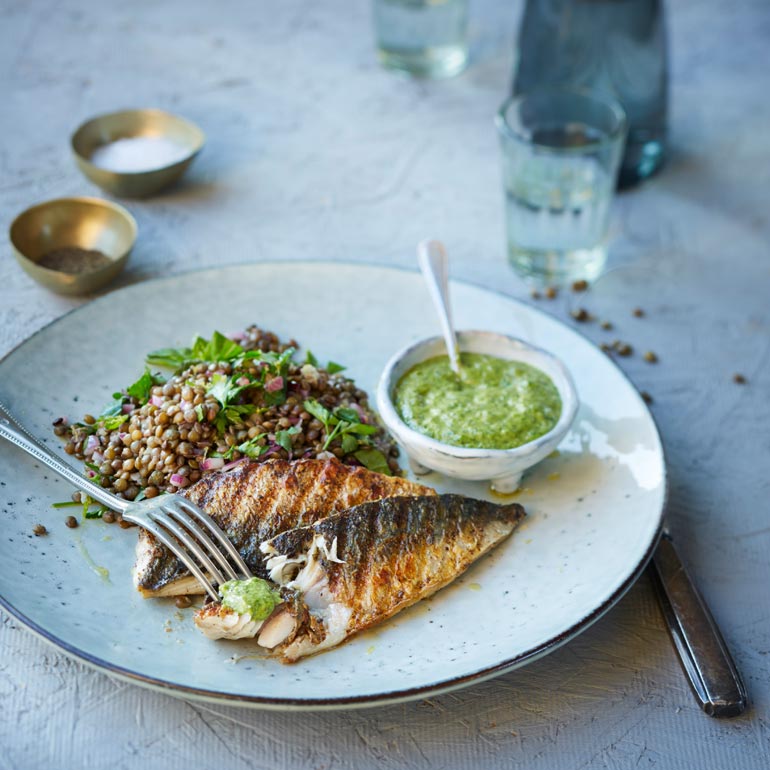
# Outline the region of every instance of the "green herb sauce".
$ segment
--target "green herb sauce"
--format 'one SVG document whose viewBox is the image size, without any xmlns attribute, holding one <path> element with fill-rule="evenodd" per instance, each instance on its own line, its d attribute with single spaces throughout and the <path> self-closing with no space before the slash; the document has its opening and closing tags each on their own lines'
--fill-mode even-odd
<svg viewBox="0 0 770 770">
<path fill-rule="evenodd" d="M 272 613 L 275 606 L 281 602 L 281 598 L 279 592 L 273 589 L 267 581 L 253 577 L 246 580 L 231 580 L 224 583 L 220 586 L 220 593 L 222 597 L 222 605 L 238 613 L 251 615 L 253 620 L 262 620 L 266 618 Z"/>
<path fill-rule="evenodd" d="M 416 365 L 406 372 L 396 385 L 394 402 L 398 413 L 409 427 L 446 444 L 469 448 L 506 449 L 521 446 L 549 432 L 558 422 L 562 408 L 561 398 L 552 380 L 540 370 L 527 364 L 478 353 L 462 353 L 460 375 L 451 371 L 448 356 L 433 357 Z"/>
</svg>

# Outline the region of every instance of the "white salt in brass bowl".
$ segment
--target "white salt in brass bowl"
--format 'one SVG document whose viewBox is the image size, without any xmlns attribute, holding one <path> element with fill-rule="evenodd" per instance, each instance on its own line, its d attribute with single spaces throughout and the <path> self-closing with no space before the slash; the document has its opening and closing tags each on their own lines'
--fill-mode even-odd
<svg viewBox="0 0 770 770">
<path fill-rule="evenodd" d="M 86 177 L 107 192 L 120 197 L 140 198 L 149 196 L 172 184 L 182 176 L 204 145 L 205 135 L 196 125 L 176 115 L 157 109 L 137 109 L 109 113 L 94 118 L 81 125 L 72 136 L 71 145 L 78 166 Z M 183 148 L 183 156 L 163 166 L 134 171 L 115 171 L 101 167 L 92 161 L 94 154 L 99 148 L 121 139 L 139 138 L 163 138 Z"/>
</svg>

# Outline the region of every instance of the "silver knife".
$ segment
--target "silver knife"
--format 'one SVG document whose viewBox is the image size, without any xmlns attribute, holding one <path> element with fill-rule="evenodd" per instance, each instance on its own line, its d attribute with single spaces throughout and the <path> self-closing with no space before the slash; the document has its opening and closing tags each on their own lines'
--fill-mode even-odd
<svg viewBox="0 0 770 770">
<path fill-rule="evenodd" d="M 661 539 L 650 563 L 649 570 L 664 617 L 682 665 L 695 695 L 704 711 L 712 717 L 732 717 L 740 715 L 748 704 L 747 691 L 720 631 L 706 604 L 693 583 L 678 555 L 669 532 L 665 527 Z"/>
</svg>

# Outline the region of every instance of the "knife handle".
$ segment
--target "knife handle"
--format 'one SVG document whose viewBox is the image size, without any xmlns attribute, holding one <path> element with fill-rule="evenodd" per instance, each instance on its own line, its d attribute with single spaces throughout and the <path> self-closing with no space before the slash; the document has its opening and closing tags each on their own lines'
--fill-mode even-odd
<svg viewBox="0 0 770 770">
<path fill-rule="evenodd" d="M 707 714 L 714 717 L 733 717 L 742 713 L 748 702 L 745 686 L 715 621 L 680 560 L 669 534 L 664 532 L 651 563 L 651 574 L 661 608 L 682 665 L 700 705 Z"/>
</svg>

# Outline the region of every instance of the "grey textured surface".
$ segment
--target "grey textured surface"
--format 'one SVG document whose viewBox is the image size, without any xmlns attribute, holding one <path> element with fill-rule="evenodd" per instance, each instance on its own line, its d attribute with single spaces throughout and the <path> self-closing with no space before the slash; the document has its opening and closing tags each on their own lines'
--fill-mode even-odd
<svg viewBox="0 0 770 770">
<path fill-rule="evenodd" d="M 588 296 L 565 295 L 547 307 L 562 318 L 577 303 L 616 323 L 617 336 L 660 355 L 658 366 L 646 365 L 638 355 L 622 362 L 633 381 L 651 393 L 671 465 L 671 522 L 681 550 L 724 631 L 749 687 L 753 707 L 742 718 L 718 723 L 701 714 L 687 689 L 645 577 L 611 613 L 569 646 L 513 674 L 433 701 L 362 712 L 289 715 L 187 703 L 120 683 L 67 660 L 4 616 L 0 631 L 0 768 L 206 768 L 522 767 L 531 768 L 722 767 L 765 768 L 770 760 L 770 623 L 768 542 L 770 337 L 767 190 L 770 183 L 768 90 L 770 9 L 763 0 L 732 5 L 711 1 L 670 3 L 672 56 L 671 163 L 660 177 L 618 200 L 610 271 Z M 100 194 L 80 177 L 68 153 L 67 136 L 83 118 L 121 106 L 156 105 L 178 111 L 202 125 L 210 142 L 184 186 L 145 203 L 130 203 L 142 233 L 123 283 L 196 267 L 264 259 L 333 258 L 411 265 L 416 240 L 435 233 L 448 243 L 456 276 L 521 296 L 527 291 L 505 267 L 496 141 L 490 117 L 508 86 L 517 3 L 473 2 L 473 64 L 461 78 L 441 83 L 410 82 L 381 71 L 373 58 L 367 3 L 233 2 L 227 4 L 0 1 L 0 219 L 5 227 L 17 212 L 39 199 L 72 194 Z M 17 268 L 6 246 L 0 258 L 0 355 L 78 302 L 46 294 Z M 608 335 L 592 325 L 584 331 L 597 342 Z M 735 370 L 748 376 L 743 388 L 730 381 Z M 648 312 L 643 320 L 629 314 L 637 304 Z M 87 351 L 85 365 L 97 364 L 98 351 Z"/>
</svg>

